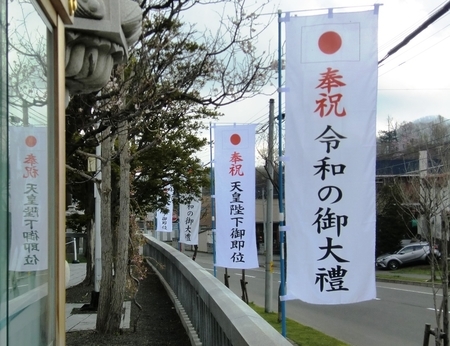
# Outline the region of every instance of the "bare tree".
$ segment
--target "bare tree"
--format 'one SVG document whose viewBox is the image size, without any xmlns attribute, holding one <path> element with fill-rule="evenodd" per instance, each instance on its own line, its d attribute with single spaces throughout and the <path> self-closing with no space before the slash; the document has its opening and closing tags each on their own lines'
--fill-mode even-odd
<svg viewBox="0 0 450 346">
<path fill-rule="evenodd" d="M 448 220 L 450 199 L 449 192 L 450 176 L 448 150 L 448 143 L 442 143 L 440 148 L 434 147 L 434 152 L 440 152 L 439 160 L 431 160 L 434 165 L 430 166 L 427 151 L 421 151 L 419 158 L 419 171 L 415 176 L 403 177 L 397 177 L 396 181 L 401 192 L 401 197 L 397 202 L 402 206 L 404 210 L 409 212 L 412 218 L 419 216 L 418 231 L 422 238 L 428 242 L 430 247 L 429 259 L 430 267 L 430 281 L 432 285 L 436 327 L 434 333 L 436 337 L 436 345 L 441 345 L 442 341 L 448 344 L 448 334 L 449 330 L 448 319 L 448 267 L 447 262 L 448 232 Z M 441 246 L 443 256 L 442 261 L 435 255 L 434 247 Z M 442 300 L 437 296 L 439 292 L 444 292 Z"/>
<path fill-rule="evenodd" d="M 120 144 L 113 147 L 110 153 L 101 152 L 105 168 L 107 163 L 119 164 L 121 175 L 119 186 L 113 181 L 111 188 L 104 183 L 106 172 L 102 172 L 102 200 L 109 201 L 113 205 L 101 207 L 114 210 L 116 190 L 121 211 L 119 219 L 114 212 L 110 218 L 110 225 L 102 223 L 102 279 L 97 321 L 97 330 L 103 333 L 115 333 L 119 330 L 121 309 L 126 285 L 124 271 L 127 258 L 123 251 L 124 239 L 128 239 L 129 229 L 127 221 L 130 208 L 128 186 L 131 181 L 134 200 L 161 207 L 165 204 L 162 181 L 170 183 L 181 192 L 199 192 L 205 172 L 198 160 L 191 157 L 207 141 L 198 139 L 192 131 L 199 131 L 202 127 L 202 120 L 218 116 L 218 107 L 255 95 L 269 82 L 272 72 L 270 68 L 271 58 L 267 53 L 259 53 L 255 46 L 257 37 L 268 24 L 258 25 L 260 7 L 247 13 L 247 2 L 235 0 L 231 1 L 154 0 L 140 2 L 143 13 L 143 31 L 140 39 L 130 54 L 130 58 L 123 72 L 116 68 L 108 86 L 98 95 L 75 96 L 69 105 L 68 116 L 68 136 L 67 149 L 68 155 L 82 156 L 91 155 L 93 147 L 97 145 L 96 134 L 111 130 L 111 135 L 103 135 L 103 140 L 110 142 L 118 135 Z M 232 11 L 225 10 L 215 32 L 199 32 L 191 25 L 182 24 L 181 18 L 183 12 L 206 4 L 231 6 Z M 139 181 L 153 188 L 146 191 L 146 197 L 139 195 L 139 189 L 135 187 Z M 124 143 L 125 138 L 132 151 L 130 156 L 122 150 L 129 148 Z M 159 164 L 158 169 L 147 170 L 147 166 L 155 166 L 156 160 Z M 126 166 L 131 164 L 131 172 Z"/>
</svg>

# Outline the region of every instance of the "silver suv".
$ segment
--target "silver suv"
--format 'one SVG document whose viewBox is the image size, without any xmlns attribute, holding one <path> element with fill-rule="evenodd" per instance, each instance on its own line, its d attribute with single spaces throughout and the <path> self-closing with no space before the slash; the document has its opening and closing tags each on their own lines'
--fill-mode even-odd
<svg viewBox="0 0 450 346">
<path fill-rule="evenodd" d="M 421 243 L 412 243 L 405 246 L 401 247 L 393 253 L 385 254 L 377 257 L 376 262 L 376 266 L 379 268 L 387 268 L 391 270 L 397 270 L 401 265 L 417 263 L 425 263 L 430 261 L 430 248 L 429 243 L 419 242 Z M 440 258 L 441 254 L 435 247 L 434 254 L 436 258 Z"/>
</svg>

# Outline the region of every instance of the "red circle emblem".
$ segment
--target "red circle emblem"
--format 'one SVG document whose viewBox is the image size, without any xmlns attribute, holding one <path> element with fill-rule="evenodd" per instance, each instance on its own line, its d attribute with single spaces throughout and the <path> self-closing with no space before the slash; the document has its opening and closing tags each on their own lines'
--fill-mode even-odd
<svg viewBox="0 0 450 346">
<path fill-rule="evenodd" d="M 25 144 L 29 147 L 34 147 L 37 143 L 37 139 L 33 136 L 28 136 L 25 140 Z"/>
<path fill-rule="evenodd" d="M 232 134 L 230 138 L 230 142 L 234 145 L 238 145 L 241 141 L 241 137 L 237 134 Z"/>
<path fill-rule="evenodd" d="M 337 33 L 333 31 L 328 31 L 321 35 L 318 42 L 319 49 L 324 53 L 327 54 L 333 54 L 335 53 L 341 48 L 342 42 L 341 36 Z"/>
</svg>

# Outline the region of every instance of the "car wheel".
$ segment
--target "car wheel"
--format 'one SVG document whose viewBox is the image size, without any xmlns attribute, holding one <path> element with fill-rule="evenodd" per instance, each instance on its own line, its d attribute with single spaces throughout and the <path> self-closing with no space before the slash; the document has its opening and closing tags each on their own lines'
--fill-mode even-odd
<svg viewBox="0 0 450 346">
<path fill-rule="evenodd" d="M 391 260 L 388 264 L 388 268 L 391 270 L 395 270 L 399 268 L 399 262 L 396 260 Z"/>
</svg>

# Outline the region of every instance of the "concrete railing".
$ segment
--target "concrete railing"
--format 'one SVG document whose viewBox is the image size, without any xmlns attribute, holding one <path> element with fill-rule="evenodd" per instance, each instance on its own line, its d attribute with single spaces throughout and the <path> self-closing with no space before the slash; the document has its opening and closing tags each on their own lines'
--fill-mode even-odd
<svg viewBox="0 0 450 346">
<path fill-rule="evenodd" d="M 147 242 L 144 248 L 144 255 L 159 275 L 172 298 L 191 339 L 193 345 L 224 346 L 259 345 L 257 346 L 290 345 L 292 344 L 287 340 L 222 283 L 194 261 L 172 247 L 147 235 Z"/>
</svg>

